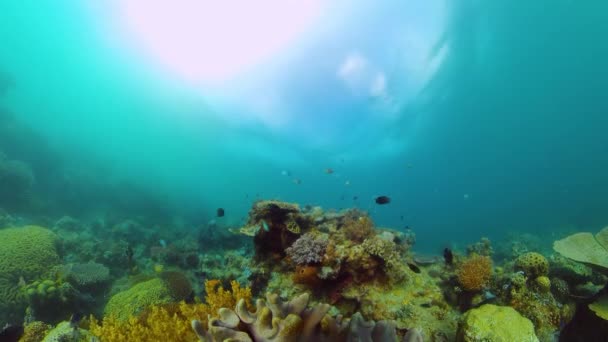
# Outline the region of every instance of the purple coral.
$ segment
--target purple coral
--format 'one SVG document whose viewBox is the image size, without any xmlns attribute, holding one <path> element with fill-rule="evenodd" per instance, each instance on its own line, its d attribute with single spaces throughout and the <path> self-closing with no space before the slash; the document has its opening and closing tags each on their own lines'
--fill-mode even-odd
<svg viewBox="0 0 608 342">
<path fill-rule="evenodd" d="M 320 237 L 315 238 L 313 234 L 308 233 L 303 235 L 285 250 L 287 254 L 296 265 L 303 265 L 317 263 L 321 262 L 327 246 L 327 240 Z"/>
</svg>

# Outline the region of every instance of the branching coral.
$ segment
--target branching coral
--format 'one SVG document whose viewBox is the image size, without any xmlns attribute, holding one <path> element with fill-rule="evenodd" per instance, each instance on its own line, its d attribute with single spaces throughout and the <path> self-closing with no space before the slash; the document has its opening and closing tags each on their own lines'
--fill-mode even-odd
<svg viewBox="0 0 608 342">
<path fill-rule="evenodd" d="M 312 233 L 307 233 L 302 236 L 286 249 L 287 256 L 291 257 L 291 261 L 297 265 L 304 265 L 317 263 L 321 262 L 328 243 L 327 239 L 322 237 L 315 237 Z"/>
<path fill-rule="evenodd" d="M 468 258 L 458 265 L 457 276 L 458 281 L 464 290 L 469 291 L 478 291 L 487 286 L 491 278 L 492 270 L 492 262 L 490 258 L 486 256 L 473 255 Z"/>
</svg>

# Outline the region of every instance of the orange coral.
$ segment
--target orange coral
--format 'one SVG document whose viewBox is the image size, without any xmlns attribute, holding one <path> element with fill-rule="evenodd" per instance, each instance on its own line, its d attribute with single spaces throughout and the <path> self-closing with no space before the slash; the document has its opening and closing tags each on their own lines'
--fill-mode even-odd
<svg viewBox="0 0 608 342">
<path fill-rule="evenodd" d="M 121 321 L 112 316 L 105 317 L 101 323 L 93 317 L 91 317 L 90 331 L 104 342 L 117 342 L 172 341 L 181 342 L 198 340 L 192 329 L 190 325 L 191 320 L 196 319 L 200 321 L 206 326 L 209 315 L 215 315 L 221 307 L 234 308 L 240 299 L 245 299 L 248 308 L 253 310 L 251 289 L 247 287 L 243 289 L 237 281 L 231 281 L 231 290 L 224 289 L 219 280 L 207 280 L 205 284 L 206 294 L 205 303 L 189 304 L 182 302 L 178 304 L 158 305 L 151 306 L 138 317 L 131 316 L 127 321 Z"/>
<path fill-rule="evenodd" d="M 293 276 L 294 283 L 301 284 L 305 284 L 311 286 L 317 285 L 320 281 L 317 275 L 318 273 L 318 268 L 314 266 L 298 266 Z"/>
<path fill-rule="evenodd" d="M 487 285 L 491 278 L 492 268 L 492 262 L 490 258 L 486 256 L 472 255 L 461 263 L 458 267 L 457 274 L 458 281 L 465 291 L 478 291 L 482 289 Z"/>
</svg>

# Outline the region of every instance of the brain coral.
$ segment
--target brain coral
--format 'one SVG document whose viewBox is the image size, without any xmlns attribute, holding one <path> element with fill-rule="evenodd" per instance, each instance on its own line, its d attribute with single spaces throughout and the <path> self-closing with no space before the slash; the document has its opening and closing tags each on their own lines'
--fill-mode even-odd
<svg viewBox="0 0 608 342">
<path fill-rule="evenodd" d="M 515 267 L 520 270 L 524 271 L 525 274 L 532 279 L 541 276 L 548 274 L 549 265 L 547 259 L 542 255 L 538 253 L 534 252 L 529 252 L 523 254 L 518 257 L 515 263 Z"/>
<path fill-rule="evenodd" d="M 139 314 L 142 310 L 151 305 L 165 304 L 173 301 L 170 289 L 166 286 L 165 281 L 159 278 L 155 278 L 144 282 L 139 283 L 127 290 L 118 293 L 111 297 L 104 310 L 104 315 L 114 317 L 119 320 L 124 321 L 130 317 Z"/>
<path fill-rule="evenodd" d="M 29 282 L 44 276 L 54 266 L 59 264 L 60 260 L 56 250 L 57 236 L 48 229 L 36 226 L 28 226 L 19 228 L 9 228 L 0 230 L 0 322 L 13 322 L 22 319 L 25 306 L 25 299 L 21 296 L 18 284 L 22 280 Z"/>
</svg>

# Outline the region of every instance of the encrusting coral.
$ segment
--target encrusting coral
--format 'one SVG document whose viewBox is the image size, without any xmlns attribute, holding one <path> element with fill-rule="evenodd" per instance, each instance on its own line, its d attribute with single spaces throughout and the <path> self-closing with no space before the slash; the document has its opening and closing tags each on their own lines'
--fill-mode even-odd
<svg viewBox="0 0 608 342">
<path fill-rule="evenodd" d="M 111 297 L 104 310 L 104 315 L 114 317 L 119 320 L 126 321 L 130 317 L 138 314 L 148 306 L 155 305 L 166 304 L 172 302 L 171 292 L 162 280 L 158 278 L 156 278 L 143 282 L 137 284 L 128 290 L 120 292 Z"/>
</svg>

